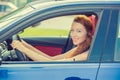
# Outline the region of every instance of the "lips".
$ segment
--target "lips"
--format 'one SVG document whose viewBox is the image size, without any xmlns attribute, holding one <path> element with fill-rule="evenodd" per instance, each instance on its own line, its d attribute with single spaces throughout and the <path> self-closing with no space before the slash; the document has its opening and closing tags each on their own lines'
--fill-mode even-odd
<svg viewBox="0 0 120 80">
<path fill-rule="evenodd" d="M 71 39 L 74 41 L 72 42 L 77 42 L 78 39 L 76 38 Z"/>
</svg>

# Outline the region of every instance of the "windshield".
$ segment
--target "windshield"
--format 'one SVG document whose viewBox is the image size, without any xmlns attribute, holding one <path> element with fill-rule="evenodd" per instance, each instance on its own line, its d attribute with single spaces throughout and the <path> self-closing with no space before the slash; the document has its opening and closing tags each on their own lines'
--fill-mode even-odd
<svg viewBox="0 0 120 80">
<path fill-rule="evenodd" d="M 15 11 L 5 16 L 0 18 L 0 28 L 6 27 L 4 26 L 6 25 L 13 22 L 15 20 L 22 16 L 24 16 L 24 15 L 29 13 L 34 9 L 30 7 L 24 7 L 26 8 L 22 8 Z"/>
</svg>

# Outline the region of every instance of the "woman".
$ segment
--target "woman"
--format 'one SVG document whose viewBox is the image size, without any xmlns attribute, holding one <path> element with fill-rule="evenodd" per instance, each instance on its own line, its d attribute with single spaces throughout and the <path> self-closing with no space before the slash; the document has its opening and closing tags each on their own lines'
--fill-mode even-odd
<svg viewBox="0 0 120 80">
<path fill-rule="evenodd" d="M 75 45 L 75 47 L 69 51 L 63 54 L 57 55 L 53 57 L 50 56 L 38 50 L 29 44 L 22 40 L 21 42 L 16 40 L 15 39 L 12 43 L 12 47 L 17 49 L 30 58 L 34 61 L 75 61 L 86 60 L 89 52 L 89 48 L 92 40 L 92 23 L 90 19 L 86 16 L 85 15 L 81 15 L 77 17 L 75 17 L 75 19 L 73 21 L 71 28 L 70 35 L 74 45 Z"/>
</svg>

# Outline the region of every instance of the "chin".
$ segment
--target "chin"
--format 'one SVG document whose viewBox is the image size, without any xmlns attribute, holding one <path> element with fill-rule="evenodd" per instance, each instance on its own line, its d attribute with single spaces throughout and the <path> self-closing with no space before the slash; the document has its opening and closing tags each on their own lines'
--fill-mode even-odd
<svg viewBox="0 0 120 80">
<path fill-rule="evenodd" d="M 76 46 L 79 44 L 76 43 L 72 43 Z"/>
</svg>

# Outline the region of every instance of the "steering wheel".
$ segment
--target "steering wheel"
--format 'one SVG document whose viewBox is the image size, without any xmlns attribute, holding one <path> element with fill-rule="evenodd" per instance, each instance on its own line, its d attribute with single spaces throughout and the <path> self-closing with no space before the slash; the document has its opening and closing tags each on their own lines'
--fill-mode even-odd
<svg viewBox="0 0 120 80">
<path fill-rule="evenodd" d="M 15 52 L 19 61 L 29 61 L 29 58 L 26 56 L 21 52 L 17 49 L 15 49 Z M 13 35 L 12 40 L 17 40 L 21 41 L 20 37 L 18 36 L 20 35 Z"/>
</svg>

